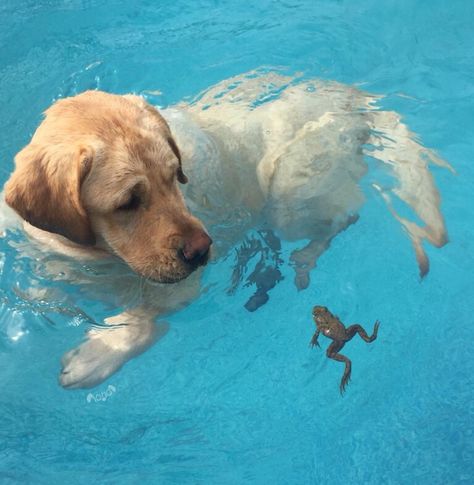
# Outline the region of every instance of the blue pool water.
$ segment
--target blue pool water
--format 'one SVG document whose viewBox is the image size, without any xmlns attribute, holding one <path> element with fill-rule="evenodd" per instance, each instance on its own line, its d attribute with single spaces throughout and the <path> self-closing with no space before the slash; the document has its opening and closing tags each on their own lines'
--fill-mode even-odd
<svg viewBox="0 0 474 485">
<path fill-rule="evenodd" d="M 223 257 L 207 267 L 203 280 L 208 290 L 188 307 L 169 316 L 170 331 L 160 342 L 93 391 L 64 391 L 57 383 L 60 355 L 80 340 L 88 321 L 70 316 L 76 311 L 106 315 L 106 309 L 86 301 L 75 288 L 62 288 L 70 297 L 69 316 L 46 302 L 31 302 L 20 293 L 29 283 L 34 264 L 18 250 L 25 236 L 11 231 L 1 240 L 0 331 L 0 483 L 23 483 L 296 484 L 453 484 L 474 482 L 474 360 L 473 356 L 474 184 L 474 4 L 467 0 L 421 2 L 296 0 L 247 2 L 211 1 L 128 2 L 88 0 L 4 0 L 0 6 L 0 177 L 3 184 L 12 169 L 14 154 L 27 143 L 47 106 L 55 99 L 95 88 L 118 93 L 144 93 L 152 103 L 167 106 L 189 98 L 223 79 L 260 67 L 361 86 L 367 91 L 386 95 L 380 106 L 398 112 L 426 146 L 434 148 L 457 172 L 432 167 L 451 241 L 441 249 L 425 246 L 431 262 L 430 274 L 420 282 L 410 242 L 378 196 L 362 184 L 367 196 L 359 221 L 337 237 L 320 259 L 308 290 L 297 292 L 290 267 L 282 267 L 284 280 L 271 291 L 270 302 L 252 314 L 242 307 L 252 291 L 246 287 L 227 295 L 233 259 Z M 345 349 L 353 362 L 353 378 L 343 398 L 338 391 L 342 365 L 324 357 L 328 340 L 321 339 L 323 350 L 307 348 L 313 331 L 310 308 L 317 303 L 326 304 L 346 322 L 357 321 L 370 328 L 376 318 L 382 321 L 378 340 L 370 345 L 355 339 Z M 282 254 L 286 259 L 295 243 L 283 243 Z"/>
</svg>

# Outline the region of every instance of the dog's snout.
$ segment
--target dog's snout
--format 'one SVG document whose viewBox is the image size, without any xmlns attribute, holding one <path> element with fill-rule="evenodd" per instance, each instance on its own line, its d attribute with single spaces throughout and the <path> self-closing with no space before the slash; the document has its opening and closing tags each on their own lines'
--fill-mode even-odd
<svg viewBox="0 0 474 485">
<path fill-rule="evenodd" d="M 184 260 L 190 263 L 196 263 L 198 264 L 204 262 L 207 257 L 209 253 L 210 247 L 212 243 L 212 240 L 206 232 L 202 231 L 194 235 L 186 241 L 182 249 L 182 255 Z"/>
</svg>

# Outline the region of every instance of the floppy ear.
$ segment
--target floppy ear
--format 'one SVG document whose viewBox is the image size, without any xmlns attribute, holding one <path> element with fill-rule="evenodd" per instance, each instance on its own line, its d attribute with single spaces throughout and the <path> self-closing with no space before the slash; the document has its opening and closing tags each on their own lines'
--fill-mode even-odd
<svg viewBox="0 0 474 485">
<path fill-rule="evenodd" d="M 92 161 L 92 148 L 70 144 L 54 144 L 46 145 L 31 143 L 18 153 L 15 159 L 16 168 L 5 186 L 5 200 L 21 217 L 34 226 L 44 230 L 62 235 L 74 242 L 86 245 L 94 245 L 95 239 L 88 216 L 82 205 L 80 197 L 80 188 L 83 181 L 89 172 Z"/>
<path fill-rule="evenodd" d="M 123 98 L 133 103 L 149 115 L 150 115 L 154 125 L 160 131 L 167 141 L 176 157 L 177 157 L 179 162 L 178 175 L 178 180 L 181 184 L 185 184 L 188 182 L 188 178 L 184 173 L 182 167 L 181 155 L 176 143 L 172 135 L 168 124 L 164 118 L 161 115 L 158 110 L 144 100 L 141 96 L 130 95 L 123 95 Z"/>
<path fill-rule="evenodd" d="M 181 184 L 185 184 L 188 182 L 188 178 L 184 173 L 182 168 L 181 155 L 179 150 L 170 132 L 169 138 L 168 136 L 167 140 L 173 152 L 176 156 L 177 157 L 179 162 L 178 175 L 178 180 Z"/>
</svg>

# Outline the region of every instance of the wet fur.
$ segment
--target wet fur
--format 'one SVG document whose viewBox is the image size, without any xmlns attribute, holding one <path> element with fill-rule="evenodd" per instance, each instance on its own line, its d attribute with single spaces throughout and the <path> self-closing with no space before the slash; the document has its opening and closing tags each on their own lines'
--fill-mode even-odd
<svg viewBox="0 0 474 485">
<path fill-rule="evenodd" d="M 368 170 L 364 158 L 369 155 L 385 165 L 398 183 L 394 188 L 373 184 L 413 242 L 422 275 L 428 271 L 428 260 L 421 244 L 424 239 L 439 247 L 448 240 L 440 208 L 440 199 L 428 167 L 428 161 L 450 167 L 431 151 L 421 146 L 396 113 L 375 109 L 379 97 L 334 82 L 302 82 L 272 73 L 251 73 L 219 83 L 190 103 L 159 112 L 139 97 L 90 92 L 59 101 L 52 106 L 30 142 L 16 157 L 16 168 L 5 187 L 5 200 L 25 221 L 27 233 L 44 248 L 75 261 L 88 260 L 99 264 L 111 257 L 111 276 L 98 280 L 81 273 L 63 259 L 43 259 L 46 274 L 88 287 L 92 298 L 112 298 L 114 305 L 130 309 L 105 321 L 111 328 L 91 331 L 84 342 L 64 356 L 60 382 L 65 388 L 93 387 L 118 370 L 127 360 L 148 348 L 160 334 L 152 321 L 158 316 L 186 304 L 199 294 L 199 273 L 176 255 L 183 239 L 203 227 L 202 220 L 216 240 L 223 241 L 217 255 L 224 254 L 253 227 L 274 231 L 279 237 L 292 240 L 309 239 L 309 244 L 292 254 L 297 287 L 308 287 L 310 272 L 334 236 L 354 222 L 365 199 L 357 183 Z M 268 299 L 267 293 L 281 277 L 280 271 L 257 268 L 247 280 L 258 288 L 251 310 Z M 391 202 L 396 196 L 408 204 L 426 225 L 421 226 L 398 215 Z M 131 215 L 117 210 L 135 190 L 144 202 L 138 214 Z M 141 276 L 135 277 L 126 271 L 119 277 L 111 277 L 116 256 Z M 151 284 L 148 279 L 179 282 L 173 285 Z M 21 249 L 32 256 L 38 252 L 32 244 Z M 3 215 L 3 223 L 11 227 L 14 219 Z M 184 188 L 186 204 L 178 184 L 188 181 Z M 235 224 L 227 223 L 235 214 Z"/>
</svg>

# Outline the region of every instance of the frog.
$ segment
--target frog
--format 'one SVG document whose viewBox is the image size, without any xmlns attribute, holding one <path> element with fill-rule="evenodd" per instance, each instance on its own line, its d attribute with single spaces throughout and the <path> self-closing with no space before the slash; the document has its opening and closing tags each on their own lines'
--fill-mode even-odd
<svg viewBox="0 0 474 485">
<path fill-rule="evenodd" d="M 373 342 L 377 337 L 380 322 L 376 319 L 372 335 L 368 335 L 362 326 L 358 324 L 354 324 L 346 328 L 337 315 L 333 315 L 326 306 L 314 306 L 312 313 L 314 321 L 316 325 L 316 330 L 310 342 L 310 347 L 320 346 L 318 340 L 320 333 L 333 340 L 326 352 L 327 357 L 334 360 L 345 363 L 345 369 L 340 384 L 340 393 L 343 395 L 350 380 L 352 365 L 351 360 L 339 353 L 346 343 L 350 340 L 357 334 L 367 343 Z"/>
</svg>

